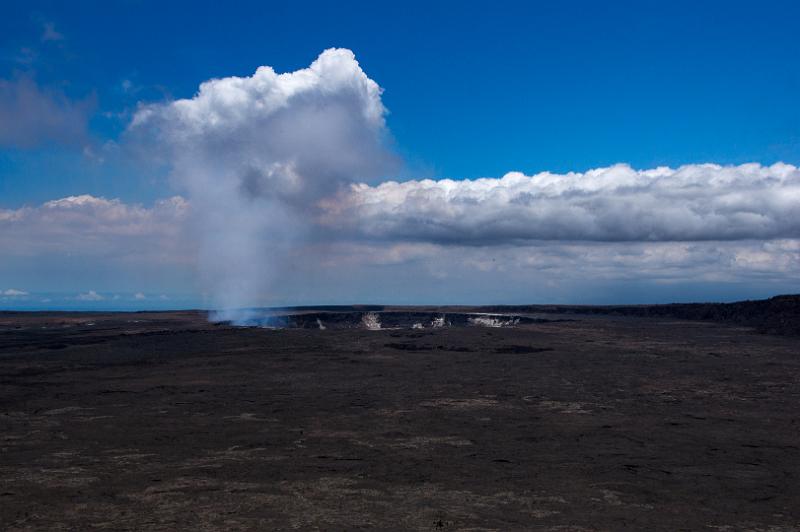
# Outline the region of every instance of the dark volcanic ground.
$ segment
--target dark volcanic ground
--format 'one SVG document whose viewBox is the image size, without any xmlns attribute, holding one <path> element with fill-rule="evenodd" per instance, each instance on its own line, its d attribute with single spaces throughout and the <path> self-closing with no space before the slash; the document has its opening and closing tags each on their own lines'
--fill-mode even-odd
<svg viewBox="0 0 800 532">
<path fill-rule="evenodd" d="M 0 529 L 5 530 L 287 530 L 426 529 L 463 530 L 800 530 L 800 361 L 797 337 L 757 334 L 750 329 L 664 318 L 570 316 L 571 321 L 522 323 L 513 328 L 461 327 L 416 330 L 308 329 L 273 330 L 209 325 L 199 313 L 134 314 L 0 314 Z"/>
</svg>

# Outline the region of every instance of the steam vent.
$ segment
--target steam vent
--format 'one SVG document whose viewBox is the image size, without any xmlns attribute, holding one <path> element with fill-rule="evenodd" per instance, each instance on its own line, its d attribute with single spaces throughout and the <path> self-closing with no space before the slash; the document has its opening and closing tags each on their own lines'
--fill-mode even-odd
<svg viewBox="0 0 800 532">
<path fill-rule="evenodd" d="M 393 329 L 435 329 L 449 327 L 490 327 L 494 328 L 513 327 L 518 325 L 564 321 L 516 314 L 464 312 L 442 312 L 383 310 L 367 310 L 361 311 L 347 310 L 333 311 L 299 311 L 295 312 L 267 311 L 254 311 L 249 317 L 235 321 L 234 325 L 250 327 L 309 329 L 365 329 L 370 330 Z"/>
</svg>

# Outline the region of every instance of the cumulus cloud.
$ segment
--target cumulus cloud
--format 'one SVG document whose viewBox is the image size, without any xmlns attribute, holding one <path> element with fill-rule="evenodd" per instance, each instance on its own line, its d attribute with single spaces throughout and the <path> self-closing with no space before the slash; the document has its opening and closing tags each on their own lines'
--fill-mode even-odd
<svg viewBox="0 0 800 532">
<path fill-rule="evenodd" d="M 10 297 L 22 297 L 30 295 L 27 291 L 10 288 L 0 292 L 0 295 Z"/>
<path fill-rule="evenodd" d="M 141 292 L 136 292 L 138 293 L 134 294 L 134 299 L 137 300 L 145 300 L 146 298 L 146 296 Z"/>
<path fill-rule="evenodd" d="M 259 67 L 252 76 L 215 79 L 203 82 L 194 98 L 142 106 L 135 114 L 128 130 L 128 139 L 165 157 L 176 185 L 188 195 L 197 217 L 192 221 L 201 246 L 199 264 L 216 306 L 223 308 L 251 305 L 277 275 L 280 258 L 312 230 L 307 220 L 315 212 L 318 200 L 335 192 L 342 185 L 356 180 L 371 182 L 391 167 L 394 158 L 386 148 L 385 110 L 381 100 L 381 88 L 365 74 L 350 50 L 330 49 L 323 52 L 308 68 L 280 75 L 268 66 Z"/>
<path fill-rule="evenodd" d="M 330 49 L 322 53 L 308 68 L 279 75 L 269 66 L 260 66 L 251 77 L 230 77 L 205 81 L 194 98 L 142 106 L 134 115 L 129 131 L 133 136 L 145 135 L 165 151 L 173 165 L 176 182 L 193 192 L 209 187 L 215 192 L 235 193 L 249 200 L 260 198 L 281 198 L 301 207 L 307 207 L 307 200 L 333 190 L 338 183 L 374 178 L 391 158 L 383 144 L 385 110 L 381 101 L 381 88 L 364 73 L 350 50 Z M 198 168 L 207 169 L 198 175 Z"/>
<path fill-rule="evenodd" d="M 88 143 L 88 122 L 90 113 L 94 107 L 94 98 L 90 97 L 79 101 L 72 100 L 61 91 L 42 88 L 28 76 L 12 80 L 0 79 L 0 147 L 33 148 L 51 142 L 81 146 Z"/>
<path fill-rule="evenodd" d="M 676 169 L 663 167 L 647 170 L 635 170 L 624 164 L 577 173 L 557 174 L 546 172 L 529 176 L 514 171 L 498 179 L 387 182 L 377 185 L 353 184 L 348 191 L 322 201 L 325 213 L 321 218 L 322 224 L 368 238 L 482 245 L 538 240 L 583 241 L 694 241 L 790 238 L 800 235 L 800 170 L 792 165 L 779 163 L 771 166 L 752 164 L 725 166 L 710 164 L 687 165 Z"/>
<path fill-rule="evenodd" d="M 76 299 L 79 301 L 93 302 L 105 300 L 105 297 L 93 290 L 91 290 L 85 293 L 81 293 L 76 296 Z"/>
</svg>

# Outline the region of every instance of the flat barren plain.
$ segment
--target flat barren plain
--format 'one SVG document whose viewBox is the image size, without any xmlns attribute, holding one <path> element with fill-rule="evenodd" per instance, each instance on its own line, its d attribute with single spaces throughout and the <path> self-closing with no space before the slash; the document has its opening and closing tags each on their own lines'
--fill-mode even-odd
<svg viewBox="0 0 800 532">
<path fill-rule="evenodd" d="M 747 326 L 670 318 L 569 314 L 497 324 L 488 319 L 437 328 L 420 313 L 420 328 L 369 329 L 356 326 L 276 329 L 209 324 L 201 312 L 141 313 L 5 313 L 0 313 L 0 529 L 5 530 L 648 530 L 790 531 L 800 529 L 800 337 L 765 334 Z"/>
</svg>

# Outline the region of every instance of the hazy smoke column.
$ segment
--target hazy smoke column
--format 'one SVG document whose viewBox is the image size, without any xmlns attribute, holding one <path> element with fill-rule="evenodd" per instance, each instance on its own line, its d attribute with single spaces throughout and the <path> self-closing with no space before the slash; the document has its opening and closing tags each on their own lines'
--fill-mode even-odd
<svg viewBox="0 0 800 532">
<path fill-rule="evenodd" d="M 331 49 L 324 51 L 308 68 L 279 75 L 270 67 L 262 66 L 250 77 L 232 77 L 205 81 L 194 98 L 141 106 L 134 115 L 128 134 L 166 156 L 175 185 L 188 195 L 192 208 L 193 224 L 198 240 L 200 273 L 220 319 L 244 319 L 236 310 L 249 306 L 269 304 L 269 287 L 280 273 L 282 257 L 309 233 L 321 198 L 334 194 L 346 183 L 374 180 L 386 172 L 394 160 L 386 147 L 385 109 L 381 101 L 381 88 L 362 71 L 351 50 Z"/>
</svg>

